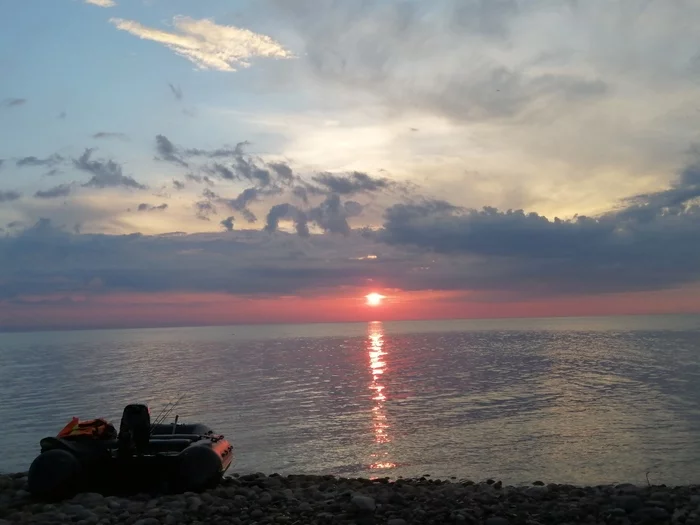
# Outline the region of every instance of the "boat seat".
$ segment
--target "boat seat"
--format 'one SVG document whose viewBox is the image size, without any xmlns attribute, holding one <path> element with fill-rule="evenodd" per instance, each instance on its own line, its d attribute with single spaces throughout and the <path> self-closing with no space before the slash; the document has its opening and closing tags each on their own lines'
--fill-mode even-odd
<svg viewBox="0 0 700 525">
<path fill-rule="evenodd" d="M 146 450 L 146 454 L 155 454 L 167 452 L 180 452 L 191 445 L 192 441 L 188 439 L 151 439 Z"/>
<path fill-rule="evenodd" d="M 191 443 L 192 442 L 198 441 L 201 439 L 201 435 L 193 434 L 153 434 L 150 439 L 153 440 L 187 440 Z"/>
</svg>

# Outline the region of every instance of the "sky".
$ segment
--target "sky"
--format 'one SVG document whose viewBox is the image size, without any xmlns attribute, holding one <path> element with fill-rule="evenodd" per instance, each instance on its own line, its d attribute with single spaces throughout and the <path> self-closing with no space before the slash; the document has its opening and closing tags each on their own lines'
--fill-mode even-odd
<svg viewBox="0 0 700 525">
<path fill-rule="evenodd" d="M 693 0 L 206 0 L 8 0 L 0 10 L 0 330 L 485 317 L 700 313 L 700 4 Z M 387 297 L 379 307 L 369 307 L 363 297 L 373 291 Z"/>
</svg>

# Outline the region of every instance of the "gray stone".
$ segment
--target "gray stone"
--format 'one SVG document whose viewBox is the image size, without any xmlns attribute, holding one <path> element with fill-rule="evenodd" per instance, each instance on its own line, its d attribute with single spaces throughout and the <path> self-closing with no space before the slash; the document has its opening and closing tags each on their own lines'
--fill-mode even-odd
<svg viewBox="0 0 700 525">
<path fill-rule="evenodd" d="M 81 493 L 72 498 L 72 503 L 79 504 L 85 506 L 94 506 L 104 504 L 105 497 L 98 493 Z"/>
<path fill-rule="evenodd" d="M 404 519 L 396 518 L 394 519 L 392 519 L 388 520 L 387 525 L 407 525 L 407 523 Z"/>
<path fill-rule="evenodd" d="M 201 498 L 197 496 L 192 496 L 187 498 L 187 506 L 188 510 L 193 511 L 197 511 L 201 507 L 203 503 Z"/>
<path fill-rule="evenodd" d="M 537 499 L 543 498 L 545 496 L 549 493 L 549 489 L 545 486 L 533 486 L 526 489 L 526 494 L 531 497 Z"/>
<path fill-rule="evenodd" d="M 626 511 L 624 509 L 620 508 L 614 508 L 609 511 L 609 515 L 613 517 L 623 517 L 626 515 Z"/>
<path fill-rule="evenodd" d="M 251 512 L 250 516 L 255 519 L 258 519 L 263 517 L 264 516 L 264 512 L 260 509 L 255 509 Z"/>
<path fill-rule="evenodd" d="M 669 492 L 661 491 L 655 491 L 650 494 L 649 499 L 652 500 L 661 501 L 665 501 L 670 498 L 670 494 Z"/>
<path fill-rule="evenodd" d="M 90 520 L 94 518 L 96 522 L 98 519 L 97 515 L 91 511 L 85 508 L 81 505 L 71 504 L 65 504 L 62 509 L 64 513 L 74 517 L 78 520 Z"/>
<path fill-rule="evenodd" d="M 487 519 L 486 519 L 484 523 L 486 525 L 510 525 L 510 521 L 506 519 L 501 517 L 492 517 Z"/>
<path fill-rule="evenodd" d="M 258 498 L 259 503 L 265 505 L 269 505 L 273 500 L 272 495 L 268 492 L 262 492 L 259 496 L 259 500 Z"/>
<path fill-rule="evenodd" d="M 640 487 L 633 484 L 626 483 L 622 484 L 616 486 L 615 489 L 619 491 L 619 493 L 629 495 L 636 495 L 641 491 Z"/>
<path fill-rule="evenodd" d="M 667 502 L 663 500 L 652 499 L 645 501 L 645 506 L 648 507 L 666 507 L 667 503 Z"/>
<path fill-rule="evenodd" d="M 145 519 L 140 519 L 133 524 L 135 525 L 161 525 L 159 520 L 155 518 L 143 518 Z"/>
<path fill-rule="evenodd" d="M 357 495 L 352 498 L 351 502 L 355 510 L 362 512 L 374 512 L 376 508 L 376 504 L 374 499 L 367 496 Z"/>
<path fill-rule="evenodd" d="M 665 509 L 658 507 L 650 507 L 643 510 L 644 514 L 652 518 L 652 519 L 661 521 L 666 520 L 670 517 L 669 513 Z"/>
<path fill-rule="evenodd" d="M 300 512 L 311 512 L 314 510 L 313 509 L 310 503 L 306 502 L 303 502 L 299 505 L 298 510 Z"/>
<path fill-rule="evenodd" d="M 643 504 L 641 499 L 637 496 L 633 495 L 621 495 L 613 498 L 614 504 L 619 507 L 622 508 L 628 512 L 632 512 L 638 509 L 642 508 Z"/>
</svg>

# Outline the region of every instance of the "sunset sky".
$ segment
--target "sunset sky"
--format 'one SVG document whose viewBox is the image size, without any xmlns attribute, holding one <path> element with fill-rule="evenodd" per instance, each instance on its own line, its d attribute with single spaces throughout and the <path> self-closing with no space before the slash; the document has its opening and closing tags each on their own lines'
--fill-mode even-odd
<svg viewBox="0 0 700 525">
<path fill-rule="evenodd" d="M 700 312 L 700 3 L 694 0 L 248 0 L 8 0 L 0 9 L 0 330 L 436 318 Z M 379 306 L 368 306 L 364 296 L 374 291 L 386 297 Z"/>
</svg>

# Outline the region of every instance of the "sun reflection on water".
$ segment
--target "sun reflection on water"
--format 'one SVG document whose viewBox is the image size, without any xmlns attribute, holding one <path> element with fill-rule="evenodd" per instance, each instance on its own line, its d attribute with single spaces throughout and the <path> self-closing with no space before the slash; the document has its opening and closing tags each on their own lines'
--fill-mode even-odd
<svg viewBox="0 0 700 525">
<path fill-rule="evenodd" d="M 389 453 L 387 446 L 391 441 L 388 431 L 389 427 L 385 410 L 385 403 L 387 399 L 384 385 L 381 380 L 386 370 L 386 362 L 383 358 L 388 354 L 384 349 L 384 333 L 383 324 L 379 321 L 368 324 L 368 352 L 372 377 L 369 388 L 373 393 L 372 399 L 374 403 L 372 413 L 375 447 L 372 457 L 371 470 L 377 470 L 394 468 L 396 464 L 388 459 Z"/>
</svg>

